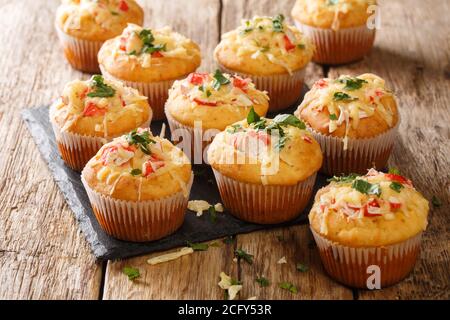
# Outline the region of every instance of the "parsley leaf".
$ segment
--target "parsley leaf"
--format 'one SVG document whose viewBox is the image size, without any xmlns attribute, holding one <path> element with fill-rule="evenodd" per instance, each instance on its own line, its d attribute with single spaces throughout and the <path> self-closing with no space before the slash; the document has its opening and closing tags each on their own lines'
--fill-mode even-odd
<svg viewBox="0 0 450 320">
<path fill-rule="evenodd" d="M 233 244 L 235 242 L 235 238 L 232 237 L 234 236 L 227 236 L 227 237 L 223 239 L 223 242 L 228 245 L 229 244 Z"/>
<path fill-rule="evenodd" d="M 280 288 L 286 290 L 290 291 L 291 293 L 296 294 L 298 293 L 298 290 L 296 286 L 291 283 L 287 282 L 281 282 L 279 285 Z"/>
<path fill-rule="evenodd" d="M 306 129 L 306 125 L 294 115 L 286 114 L 279 114 L 274 118 L 272 123 L 267 127 L 268 130 L 272 129 L 272 127 L 281 126 L 292 126 L 296 127 L 300 129 Z"/>
<path fill-rule="evenodd" d="M 239 124 L 234 124 L 230 126 L 227 130 L 227 132 L 233 134 L 240 130 L 241 128 L 242 130 L 242 126 Z"/>
<path fill-rule="evenodd" d="M 255 111 L 253 107 L 252 106 L 247 116 L 247 123 L 250 124 L 255 123 L 261 120 L 261 118 Z"/>
<path fill-rule="evenodd" d="M 432 197 L 432 201 L 431 201 L 434 208 L 440 208 L 442 206 L 442 202 L 438 197 L 434 196 Z"/>
<path fill-rule="evenodd" d="M 336 101 L 348 101 L 346 102 L 357 100 L 357 98 L 354 98 L 347 94 L 343 92 L 336 92 L 333 97 L 333 100 Z"/>
<path fill-rule="evenodd" d="M 139 54 L 146 53 L 152 54 L 153 53 L 159 51 L 166 51 L 166 44 L 160 44 L 154 45 L 153 43 L 155 39 L 150 29 L 142 29 L 138 34 L 138 35 L 141 40 L 143 44 L 143 46 Z"/>
<path fill-rule="evenodd" d="M 396 168 L 389 168 L 389 172 L 387 173 L 392 174 L 400 175 L 400 171 Z"/>
<path fill-rule="evenodd" d="M 230 83 L 230 80 L 224 76 L 222 72 L 218 69 L 217 69 L 214 74 L 213 76 L 214 80 L 212 86 L 217 92 L 220 89 L 221 85 L 225 85 Z"/>
<path fill-rule="evenodd" d="M 208 249 L 209 245 L 206 243 L 193 243 L 189 241 L 186 242 L 187 246 L 191 247 L 194 251 L 206 251 Z"/>
<path fill-rule="evenodd" d="M 302 49 L 302 50 L 306 48 L 307 47 L 303 44 L 299 44 L 298 43 L 297 48 Z"/>
<path fill-rule="evenodd" d="M 338 118 L 336 114 L 330 114 L 329 117 L 330 120 L 338 120 Z"/>
<path fill-rule="evenodd" d="M 130 172 L 131 175 L 136 176 L 140 175 L 142 174 L 142 170 L 140 169 L 132 169 Z"/>
<path fill-rule="evenodd" d="M 352 182 L 354 180 L 361 175 L 353 173 L 352 173 L 346 176 L 335 176 L 332 178 L 326 180 L 329 182 L 346 183 Z"/>
<path fill-rule="evenodd" d="M 296 270 L 302 272 L 306 272 L 310 269 L 309 268 L 308 266 L 301 263 L 297 263 L 296 266 Z"/>
<path fill-rule="evenodd" d="M 364 180 L 360 179 L 355 179 L 352 184 L 352 188 L 360 192 L 361 193 L 371 195 L 375 195 L 380 196 L 381 192 L 381 189 L 379 184 L 372 184 Z"/>
<path fill-rule="evenodd" d="M 248 263 L 249 265 L 253 264 L 253 255 L 252 255 L 248 253 L 242 249 L 239 249 L 235 250 L 235 256 L 240 259 L 242 259 Z"/>
<path fill-rule="evenodd" d="M 401 189 L 405 187 L 401 184 L 402 183 L 396 182 L 395 181 L 391 183 L 390 186 L 391 189 L 399 193 L 400 193 Z"/>
<path fill-rule="evenodd" d="M 127 275 L 129 280 L 133 281 L 138 278 L 140 277 L 140 272 L 138 268 L 131 267 L 127 267 L 127 266 L 123 268 L 122 271 L 125 275 Z"/>
<path fill-rule="evenodd" d="M 135 129 L 126 136 L 126 138 L 127 142 L 131 145 L 136 145 L 140 148 L 142 152 L 146 154 L 150 154 L 150 151 L 148 145 L 151 143 L 155 143 L 155 141 L 150 138 L 150 134 L 149 131 L 144 131 L 140 133 L 138 133 L 136 129 Z"/>
<path fill-rule="evenodd" d="M 364 83 L 367 83 L 367 81 L 362 79 L 349 77 L 345 77 L 343 78 L 337 80 L 337 81 L 342 84 L 345 84 L 344 89 L 345 90 L 351 91 L 359 89 L 363 86 Z"/>
<path fill-rule="evenodd" d="M 215 208 L 213 205 L 209 207 L 208 212 L 210 216 L 210 220 L 212 223 L 216 223 L 217 219 L 217 213 Z"/>
<path fill-rule="evenodd" d="M 280 14 L 277 14 L 272 20 L 273 28 L 274 32 L 283 32 L 283 23 L 285 19 L 284 15 Z"/>
<path fill-rule="evenodd" d="M 264 277 L 259 277 L 261 278 L 256 278 L 255 280 L 260 286 L 261 287 L 266 287 L 270 285 L 270 283 L 268 279 Z"/>
<path fill-rule="evenodd" d="M 116 91 L 115 89 L 108 85 L 104 83 L 104 78 L 100 75 L 94 75 L 92 79 L 93 79 L 93 83 L 94 91 L 89 92 L 87 95 L 89 97 L 113 97 Z"/>
</svg>

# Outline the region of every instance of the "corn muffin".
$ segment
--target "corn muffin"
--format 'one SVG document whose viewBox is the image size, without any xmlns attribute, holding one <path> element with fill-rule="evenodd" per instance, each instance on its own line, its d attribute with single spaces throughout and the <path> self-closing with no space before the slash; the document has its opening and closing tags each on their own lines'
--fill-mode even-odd
<svg viewBox="0 0 450 320">
<path fill-rule="evenodd" d="M 252 108 L 246 119 L 229 126 L 215 137 L 207 152 L 208 160 L 213 169 L 216 178 L 223 203 L 233 215 L 243 220 L 255 223 L 266 224 L 280 223 L 291 220 L 301 214 L 311 196 L 316 177 L 316 172 L 320 169 L 322 162 L 322 154 L 319 145 L 307 130 L 302 122 L 293 115 L 281 114 L 272 119 L 260 117 Z"/>
<path fill-rule="evenodd" d="M 152 118 L 152 112 L 146 97 L 140 95 L 137 90 L 127 87 L 116 81 L 106 80 L 101 75 L 96 75 L 86 81 L 75 80 L 66 85 L 61 96 L 50 106 L 50 117 L 59 151 L 63 159 L 68 166 L 77 171 L 81 171 L 88 160 L 94 156 L 103 144 L 117 137 L 138 127 L 148 127 Z"/>
<path fill-rule="evenodd" d="M 120 80 L 130 86 L 135 88 L 148 97 L 154 112 L 154 118 L 158 120 L 164 119 L 164 105 L 168 96 L 168 91 L 175 80 L 184 78 L 199 67 L 201 60 L 199 46 L 191 40 L 178 33 L 174 32 L 168 27 L 157 29 L 145 29 L 131 23 L 120 36 L 105 42 L 99 53 L 98 58 L 102 72 L 107 77 Z"/>
<path fill-rule="evenodd" d="M 314 204 L 309 214 L 309 219 L 312 232 L 317 243 L 324 266 L 331 277 L 348 286 L 367 289 L 368 267 L 374 265 L 380 267 L 382 287 L 394 284 L 407 276 L 412 269 L 420 251 L 421 234 L 427 228 L 427 217 L 429 209 L 428 201 L 414 188 L 410 180 L 402 176 L 395 170 L 385 174 L 372 169 L 364 176 L 352 175 L 348 176 L 334 177 L 329 185 L 319 190 L 316 195 Z"/>
<path fill-rule="evenodd" d="M 214 51 L 214 56 L 220 67 L 225 71 L 231 74 L 237 73 L 244 78 L 251 78 L 258 89 L 267 91 L 270 98 L 269 111 L 275 111 L 282 110 L 294 104 L 300 97 L 303 84 L 305 68 L 312 58 L 314 47 L 309 39 L 302 34 L 296 27 L 287 25 L 283 15 L 278 15 L 274 17 L 255 17 L 249 20 L 244 20 L 238 28 L 222 35 L 222 39 Z"/>
<path fill-rule="evenodd" d="M 371 51 L 375 38 L 376 30 L 375 26 L 377 10 L 377 0 L 297 0 L 292 11 L 292 16 L 297 27 L 308 36 L 311 38 L 316 47 L 313 61 L 323 64 L 342 64 L 352 62 L 361 59 Z"/>
<path fill-rule="evenodd" d="M 259 114 L 265 116 L 269 107 L 269 99 L 266 93 L 258 90 L 249 78 L 242 78 L 237 75 L 231 76 L 216 69 L 215 73 L 191 73 L 187 78 L 175 82 L 169 92 L 169 97 L 165 107 L 167 117 L 172 134 L 172 139 L 177 136 L 183 138 L 183 146 L 186 154 L 191 155 L 191 159 L 203 157 L 203 149 L 207 147 L 211 139 L 217 133 L 224 130 L 228 126 L 245 118 L 252 107 Z M 202 130 L 201 134 L 195 135 L 195 130 Z M 199 156 L 193 157 L 196 152 Z M 192 148 L 195 150 L 186 150 Z"/>
<path fill-rule="evenodd" d="M 363 74 L 356 77 L 343 75 L 336 79 L 322 79 L 316 82 L 307 94 L 295 114 L 304 121 L 320 144 L 324 154 L 323 172 L 330 175 L 348 174 L 354 172 L 362 174 L 369 168 L 375 167 L 380 170 L 385 167 L 394 145 L 400 120 L 395 96 L 386 86 L 384 80 L 373 74 Z"/>
<path fill-rule="evenodd" d="M 128 23 L 143 24 L 143 9 L 133 0 L 64 0 L 57 10 L 56 19 L 56 29 L 66 57 L 69 62 L 74 68 L 85 72 L 96 73 L 100 71 L 98 66 L 97 55 L 100 48 L 105 41 L 119 35 Z"/>
<path fill-rule="evenodd" d="M 108 234 L 118 239 L 130 241 L 149 241 L 159 239 L 177 230 L 183 222 L 193 177 L 191 170 L 191 164 L 183 152 L 168 141 L 157 136 L 153 136 L 149 130 L 139 128 L 127 134 L 117 138 L 102 147 L 97 153 L 87 164 L 82 172 L 82 181 L 90 200 L 95 215 L 99 223 Z"/>
</svg>

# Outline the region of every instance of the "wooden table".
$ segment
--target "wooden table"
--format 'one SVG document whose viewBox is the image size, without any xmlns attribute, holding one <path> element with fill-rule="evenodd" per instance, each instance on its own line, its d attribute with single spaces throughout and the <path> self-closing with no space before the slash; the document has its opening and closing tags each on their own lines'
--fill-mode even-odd
<svg viewBox="0 0 450 320">
<path fill-rule="evenodd" d="M 234 245 L 225 245 L 156 266 L 146 265 L 148 255 L 123 261 L 96 262 L 71 212 L 63 198 L 20 116 L 21 109 L 49 104 L 61 91 L 67 81 L 88 76 L 70 68 L 63 56 L 54 31 L 53 21 L 58 1 L 14 0 L 0 0 L 0 135 L 3 144 L 0 150 L 0 299 L 223 299 L 223 293 L 217 285 L 219 273 L 223 271 L 243 281 L 242 299 L 254 296 L 263 299 L 450 299 L 449 279 L 450 173 L 449 167 L 450 145 L 450 120 L 449 7 L 448 1 L 434 0 L 382 1 L 382 27 L 378 33 L 375 50 L 365 60 L 348 66 L 327 68 L 312 64 L 308 67 L 307 84 L 327 75 L 333 77 L 345 73 L 355 74 L 374 72 L 385 78 L 399 98 L 402 121 L 399 138 L 389 163 L 413 179 L 418 189 L 429 199 L 436 195 L 443 203 L 440 208 L 432 208 L 420 258 L 412 274 L 400 284 L 378 291 L 360 291 L 348 289 L 329 279 L 324 272 L 307 226 L 299 226 L 238 236 Z M 233 28 L 245 17 L 283 13 L 288 17 L 294 0 L 188 0 L 149 0 L 144 3 L 147 26 L 173 25 L 174 29 L 194 39 L 202 47 L 203 59 L 202 70 L 213 70 L 212 52 L 220 38 L 220 34 Z M 233 262 L 234 248 L 243 248 L 256 256 L 254 265 Z M 131 282 L 121 271 L 124 266 L 135 266 L 141 270 L 142 276 L 137 282 Z M 299 294 L 295 295 L 280 289 L 276 284 L 281 281 L 289 281 L 299 286 Z M 270 287 L 261 289 L 254 280 L 257 275 L 263 275 L 273 281 Z M 295 262 L 302 262 L 311 268 L 307 273 L 295 271 Z M 284 255 L 289 264 L 278 265 L 277 261 Z"/>
</svg>

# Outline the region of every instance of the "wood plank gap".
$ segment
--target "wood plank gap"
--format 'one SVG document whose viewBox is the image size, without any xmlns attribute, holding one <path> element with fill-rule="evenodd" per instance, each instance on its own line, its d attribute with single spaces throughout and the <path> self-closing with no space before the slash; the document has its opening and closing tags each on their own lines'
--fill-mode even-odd
<svg viewBox="0 0 450 320">
<path fill-rule="evenodd" d="M 103 296 L 105 288 L 106 272 L 107 268 L 108 260 L 106 260 L 101 262 L 101 279 L 100 283 L 98 299 L 96 300 L 103 300 Z"/>
<path fill-rule="evenodd" d="M 223 6 L 223 0 L 219 0 L 218 18 L 217 20 L 218 26 L 218 37 L 217 42 L 218 44 L 221 40 L 222 32 L 222 24 Z"/>
</svg>

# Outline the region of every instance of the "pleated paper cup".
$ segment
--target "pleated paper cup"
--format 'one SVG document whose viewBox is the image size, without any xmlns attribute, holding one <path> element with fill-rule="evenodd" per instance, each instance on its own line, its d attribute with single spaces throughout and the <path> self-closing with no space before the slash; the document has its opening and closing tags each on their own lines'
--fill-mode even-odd
<svg viewBox="0 0 450 320">
<path fill-rule="evenodd" d="M 105 144 L 116 137 L 98 137 L 79 134 L 61 130 L 59 126 L 51 120 L 51 122 L 58 149 L 63 160 L 73 170 L 80 172 L 91 158 L 95 156 L 99 149 Z M 142 128 L 148 128 L 151 120 L 151 116 L 147 121 L 140 126 Z"/>
<path fill-rule="evenodd" d="M 351 247 L 338 244 L 327 239 L 310 228 L 318 247 L 323 266 L 330 277 L 341 283 L 350 287 L 368 289 L 374 289 L 368 286 L 368 284 L 374 284 L 373 279 L 368 279 L 379 270 L 381 289 L 399 282 L 407 276 L 413 268 L 420 253 L 420 249 L 422 233 L 400 243 L 386 246 L 374 247 Z"/>
<path fill-rule="evenodd" d="M 317 142 L 319 143 L 324 156 L 321 172 L 331 176 L 336 176 L 353 173 L 364 174 L 371 168 L 381 169 L 386 166 L 389 158 L 394 146 L 397 136 L 400 119 L 396 126 L 385 132 L 372 138 L 358 139 L 354 139 L 348 138 L 347 149 L 344 151 L 344 138 L 328 136 L 318 132 L 308 126 L 308 130 L 310 131 Z"/>
<path fill-rule="evenodd" d="M 136 82 L 123 80 L 115 77 L 105 70 L 105 69 L 101 64 L 100 66 L 101 72 L 105 77 L 113 80 L 120 81 L 127 86 L 137 89 L 142 95 L 147 97 L 153 112 L 153 120 L 164 120 L 165 118 L 164 106 L 168 98 L 168 92 L 169 90 L 177 79 L 154 82 Z M 182 77 L 178 79 L 185 78 Z"/>
<path fill-rule="evenodd" d="M 65 33 L 57 26 L 56 27 L 59 40 L 64 50 L 65 56 L 68 61 L 72 66 L 74 68 L 81 71 L 89 73 L 98 73 L 100 72 L 97 55 L 104 41 L 97 41 L 85 40 L 73 37 Z"/>
<path fill-rule="evenodd" d="M 328 64 L 335 65 L 353 62 L 361 59 L 371 51 L 374 43 L 376 32 L 375 27 L 374 29 L 370 29 L 365 25 L 358 27 L 335 30 L 318 28 L 303 24 L 295 20 L 296 27 L 312 40 L 316 48 L 313 61 L 322 64 Z"/>
<path fill-rule="evenodd" d="M 106 233 L 117 239 L 128 241 L 139 242 L 151 241 L 160 239 L 173 233 L 182 225 L 187 207 L 188 201 L 188 196 L 192 185 L 193 177 L 188 185 L 188 193 L 179 192 L 171 196 L 155 200 L 139 201 L 128 201 L 115 199 L 110 196 L 102 194 L 92 189 L 85 180 L 82 173 L 81 179 L 86 190 L 94 213 L 100 225 Z"/>
<path fill-rule="evenodd" d="M 297 103 L 300 98 L 304 82 L 305 72 L 305 68 L 294 71 L 291 76 L 289 73 L 277 75 L 258 76 L 235 71 L 227 68 L 219 64 L 221 71 L 234 75 L 235 74 L 243 78 L 251 78 L 257 89 L 267 91 L 270 99 L 269 102 L 269 112 L 277 112 L 290 107 Z"/>
<path fill-rule="evenodd" d="M 213 169 L 223 203 L 226 208 L 229 209 L 231 214 L 240 219 L 249 222 L 261 224 L 275 224 L 289 221 L 299 216 L 305 208 L 311 197 L 316 177 L 316 173 L 295 185 L 289 186 L 264 185 L 247 183 L 235 180 L 228 177 Z"/>
</svg>

